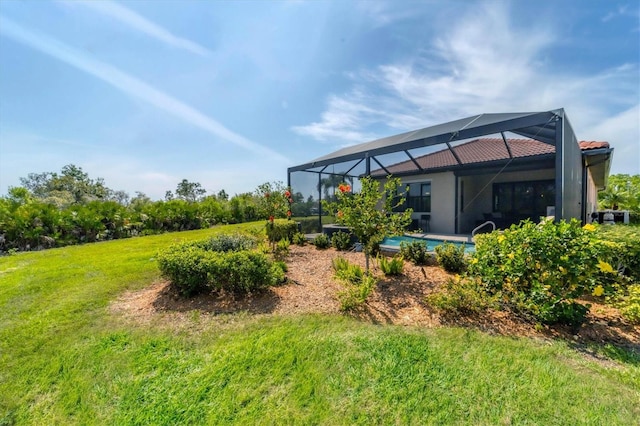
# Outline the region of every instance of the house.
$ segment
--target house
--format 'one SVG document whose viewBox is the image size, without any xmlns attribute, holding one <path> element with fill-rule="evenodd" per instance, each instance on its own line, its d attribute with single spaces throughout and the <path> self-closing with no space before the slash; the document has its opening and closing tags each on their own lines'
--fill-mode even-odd
<svg viewBox="0 0 640 426">
<path fill-rule="evenodd" d="M 483 114 L 345 148 L 305 164 L 288 169 L 289 183 L 295 192 L 307 182 L 327 180 L 327 176 L 342 176 L 345 180 L 367 175 L 383 180 L 390 175 L 400 177 L 408 189 L 405 206 L 413 209 L 414 225 L 434 233 L 467 234 L 488 220 L 503 228 L 527 218 L 537 221 L 543 216 L 553 216 L 556 220 L 575 218 L 588 222 L 591 213 L 597 209 L 597 191 L 605 187 L 613 151 L 607 142 L 586 141 L 578 142 L 564 109 L 543 112 Z M 318 200 L 322 199 L 319 182 L 316 186 Z"/>
</svg>

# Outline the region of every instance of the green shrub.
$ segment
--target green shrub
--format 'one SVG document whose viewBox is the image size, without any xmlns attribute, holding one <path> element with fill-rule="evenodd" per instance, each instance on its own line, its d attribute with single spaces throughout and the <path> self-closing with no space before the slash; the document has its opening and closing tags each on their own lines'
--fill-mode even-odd
<svg viewBox="0 0 640 426">
<path fill-rule="evenodd" d="M 275 247 L 273 252 L 274 258 L 278 260 L 284 260 L 289 253 L 289 251 L 290 243 L 288 239 L 282 239 L 275 244 Z"/>
<path fill-rule="evenodd" d="M 436 259 L 438 263 L 447 271 L 453 273 L 457 273 L 461 272 L 466 268 L 465 255 L 465 250 L 464 245 L 457 246 L 451 243 L 445 243 L 435 247 Z"/>
<path fill-rule="evenodd" d="M 294 235 L 298 232 L 298 226 L 297 222 L 291 220 L 283 219 L 275 219 L 275 220 L 267 222 L 266 229 L 267 237 L 270 243 L 275 243 L 284 239 L 292 240 Z"/>
<path fill-rule="evenodd" d="M 324 234 L 319 234 L 314 238 L 313 243 L 316 247 L 318 249 L 327 249 L 330 245 L 329 238 Z"/>
<path fill-rule="evenodd" d="M 335 272 L 335 276 L 339 279 L 355 284 L 361 282 L 364 272 L 359 265 L 351 264 L 345 259 L 341 257 L 337 257 L 332 260 L 332 266 Z"/>
<path fill-rule="evenodd" d="M 171 281 L 182 294 L 188 296 L 207 290 L 223 290 L 239 293 L 251 292 L 281 282 L 284 276 L 283 268 L 274 268 L 267 255 L 261 252 L 245 250 L 216 251 L 212 250 L 211 240 L 197 241 L 172 245 L 158 254 L 157 259 L 162 275 Z M 225 243 L 215 247 L 223 246 L 228 248 L 228 240 L 222 239 Z"/>
<path fill-rule="evenodd" d="M 349 311 L 357 308 L 364 304 L 375 287 L 377 280 L 372 275 L 366 274 L 359 265 L 352 264 L 342 257 L 337 257 L 332 260 L 332 266 L 335 272 L 335 277 L 344 283 L 345 289 L 338 292 L 337 296 L 341 306 L 341 310 L 345 311 Z"/>
<path fill-rule="evenodd" d="M 351 234 L 343 231 L 339 231 L 332 234 L 331 239 L 331 245 L 339 251 L 347 250 L 352 247 L 351 240 Z"/>
<path fill-rule="evenodd" d="M 633 324 L 640 324 L 640 285 L 632 285 L 627 288 L 626 294 L 619 297 L 616 305 L 620 310 L 623 317 Z"/>
<path fill-rule="evenodd" d="M 609 250 L 609 262 L 636 283 L 640 283 L 640 226 L 616 225 L 614 226 L 599 226 L 596 232 L 597 237 Z"/>
<path fill-rule="evenodd" d="M 272 263 L 271 269 L 271 273 L 273 277 L 274 285 L 282 284 L 286 282 L 286 275 L 285 275 L 288 270 L 286 263 L 282 261 L 276 261 Z"/>
<path fill-rule="evenodd" d="M 293 235 L 292 243 L 296 245 L 303 246 L 307 243 L 306 235 L 300 232 L 298 232 Z"/>
<path fill-rule="evenodd" d="M 221 252 L 248 250 L 255 248 L 258 240 L 252 236 L 241 234 L 220 234 L 210 238 L 207 243 L 208 249 L 212 251 Z"/>
<path fill-rule="evenodd" d="M 404 266 L 404 259 L 400 256 L 395 256 L 389 260 L 387 257 L 378 255 L 378 262 L 383 273 L 387 276 L 395 276 L 402 275 Z"/>
<path fill-rule="evenodd" d="M 460 312 L 464 314 L 470 314 L 482 312 L 494 304 L 492 299 L 478 284 L 475 280 L 467 278 L 449 278 L 445 284 L 444 288 L 438 292 L 431 295 L 427 296 L 427 302 L 446 313 Z"/>
<path fill-rule="evenodd" d="M 371 275 L 364 274 L 360 282 L 354 284 L 354 283 L 347 282 L 346 289 L 337 293 L 338 300 L 340 301 L 341 309 L 343 311 L 351 311 L 360 307 L 364 304 L 375 287 L 378 281 Z"/>
<path fill-rule="evenodd" d="M 528 318 L 545 323 L 562 323 L 577 324 L 584 320 L 589 307 L 578 303 L 573 299 L 592 292 L 606 280 L 617 280 L 617 275 L 609 263 L 602 260 L 602 245 L 596 239 L 593 224 L 582 227 L 578 220 L 556 222 L 548 221 L 535 224 L 527 220 L 502 232 L 496 232 L 476 236 L 476 251 L 469 264 L 469 274 L 478 277 L 482 286 L 489 294 L 498 296 L 504 306 Z"/>
<path fill-rule="evenodd" d="M 207 266 L 215 256 L 215 252 L 208 251 L 190 244 L 179 244 L 170 247 L 158 254 L 157 259 L 161 273 L 166 278 L 184 295 L 188 296 L 202 292 L 208 287 L 208 270 Z"/>
<path fill-rule="evenodd" d="M 428 251 L 426 242 L 416 240 L 409 242 L 402 242 L 400 246 L 400 253 L 402 257 L 409 260 L 417 265 L 425 265 L 429 261 L 430 255 Z"/>
</svg>

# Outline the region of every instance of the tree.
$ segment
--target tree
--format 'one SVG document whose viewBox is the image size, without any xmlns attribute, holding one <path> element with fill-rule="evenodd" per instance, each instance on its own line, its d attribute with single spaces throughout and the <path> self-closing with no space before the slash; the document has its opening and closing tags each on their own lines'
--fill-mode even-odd
<svg viewBox="0 0 640 426">
<path fill-rule="evenodd" d="M 63 207 L 72 204 L 85 204 L 94 200 L 106 199 L 112 191 L 106 187 L 102 178 L 94 180 L 89 178 L 88 174 L 83 171 L 82 168 L 73 164 L 69 164 L 63 167 L 60 175 L 54 172 L 34 173 L 30 173 L 27 178 L 20 178 L 22 186 L 26 188 L 37 198 L 46 202 Z"/>
<path fill-rule="evenodd" d="M 229 196 L 228 195 L 224 189 L 223 189 L 218 192 L 217 197 L 220 201 L 227 201 L 229 200 Z"/>
<path fill-rule="evenodd" d="M 338 186 L 337 202 L 333 203 L 324 202 L 324 207 L 336 215 L 338 223 L 349 227 L 351 231 L 363 245 L 366 261 L 366 270 L 369 275 L 369 259 L 375 248 L 385 237 L 402 234 L 406 226 L 410 223 L 412 210 L 408 208 L 405 212 L 397 213 L 392 210 L 404 203 L 404 197 L 397 197 L 401 183 L 400 178 L 393 178 L 389 176 L 381 193 L 379 182 L 369 177 L 365 177 L 360 180 L 362 187 L 360 193 L 352 193 L 350 185 L 343 183 Z"/>
<path fill-rule="evenodd" d="M 629 210 L 636 213 L 640 213 L 640 175 L 616 174 L 608 177 L 608 184 L 606 189 L 598 194 L 600 208 Z"/>
<path fill-rule="evenodd" d="M 190 182 L 186 179 L 183 179 L 178 185 L 175 192 L 178 199 L 185 200 L 189 202 L 194 202 L 199 200 L 207 191 L 202 187 L 200 183 L 194 182 Z"/>
</svg>

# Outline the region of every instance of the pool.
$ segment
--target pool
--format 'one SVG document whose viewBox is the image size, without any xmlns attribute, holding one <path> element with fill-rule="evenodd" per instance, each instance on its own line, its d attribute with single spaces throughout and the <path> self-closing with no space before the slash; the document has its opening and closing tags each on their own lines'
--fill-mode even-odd
<svg viewBox="0 0 640 426">
<path fill-rule="evenodd" d="M 465 252 L 469 254 L 475 252 L 475 245 L 472 243 L 464 243 L 457 241 L 449 241 L 437 239 L 417 237 L 407 236 L 402 236 L 386 237 L 381 244 L 382 249 L 388 249 L 392 251 L 398 251 L 402 242 L 409 243 L 415 241 L 426 242 L 428 251 L 434 251 L 436 245 L 441 245 L 447 242 L 452 244 L 458 247 L 464 244 Z"/>
</svg>

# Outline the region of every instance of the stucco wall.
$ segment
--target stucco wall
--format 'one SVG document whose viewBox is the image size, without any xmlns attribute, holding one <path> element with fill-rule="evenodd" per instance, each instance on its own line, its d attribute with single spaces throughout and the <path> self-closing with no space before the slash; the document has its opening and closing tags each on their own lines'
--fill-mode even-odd
<svg viewBox="0 0 640 426">
<path fill-rule="evenodd" d="M 455 233 L 455 177 L 453 172 L 440 173 L 407 177 L 402 179 L 403 184 L 423 182 L 431 182 L 431 205 L 430 232 L 437 233 Z M 415 212 L 412 216 L 413 219 L 420 219 L 422 212 Z"/>
<path fill-rule="evenodd" d="M 598 193 L 597 188 L 593 179 L 591 170 L 587 168 L 588 172 L 587 174 L 586 191 L 586 204 L 585 208 L 586 218 L 585 218 L 587 222 L 590 222 L 590 214 L 593 212 L 598 210 L 597 203 Z"/>
</svg>

